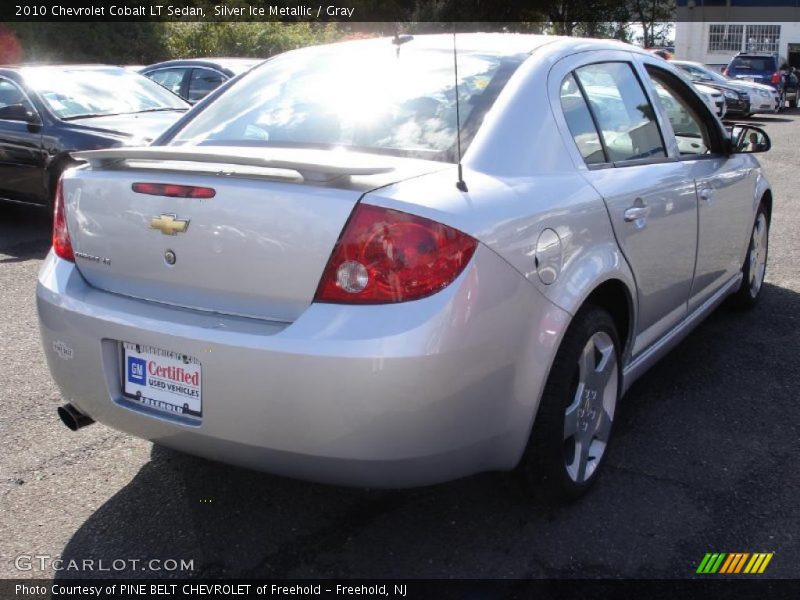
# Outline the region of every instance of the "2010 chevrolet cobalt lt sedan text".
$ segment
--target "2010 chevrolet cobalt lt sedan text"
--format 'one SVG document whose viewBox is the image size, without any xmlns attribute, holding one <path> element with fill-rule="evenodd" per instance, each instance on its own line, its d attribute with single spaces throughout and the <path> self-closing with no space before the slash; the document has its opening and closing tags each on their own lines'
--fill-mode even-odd
<svg viewBox="0 0 800 600">
<path fill-rule="evenodd" d="M 57 192 L 53 247 L 40 273 L 37 296 L 43 342 L 51 373 L 68 403 L 59 412 L 73 430 L 93 420 L 182 451 L 284 475 L 326 482 L 382 487 L 424 485 L 487 470 L 518 470 L 528 482 L 561 500 L 580 496 L 598 476 L 611 435 L 618 401 L 630 384 L 728 296 L 747 307 L 759 299 L 766 265 L 772 194 L 753 152 L 770 148 L 765 132 L 745 125 L 726 130 L 678 68 L 633 46 L 609 41 L 498 34 L 362 40 L 299 50 L 277 56 L 206 100 L 150 146 L 76 153 L 84 164 L 65 173 Z"/>
</svg>

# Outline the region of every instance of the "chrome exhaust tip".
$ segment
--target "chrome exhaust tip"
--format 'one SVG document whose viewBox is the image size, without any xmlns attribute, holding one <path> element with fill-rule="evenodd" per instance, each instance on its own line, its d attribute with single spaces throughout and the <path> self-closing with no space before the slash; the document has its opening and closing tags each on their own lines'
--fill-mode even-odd
<svg viewBox="0 0 800 600">
<path fill-rule="evenodd" d="M 80 411 L 70 403 L 61 406 L 57 408 L 58 415 L 62 422 L 72 431 L 76 431 L 81 428 L 93 424 L 94 420 Z"/>
</svg>

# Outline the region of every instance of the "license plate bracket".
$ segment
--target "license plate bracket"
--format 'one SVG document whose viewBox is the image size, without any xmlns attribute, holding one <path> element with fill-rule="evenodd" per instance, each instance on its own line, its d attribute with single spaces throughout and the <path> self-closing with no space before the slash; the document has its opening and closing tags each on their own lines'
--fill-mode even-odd
<svg viewBox="0 0 800 600">
<path fill-rule="evenodd" d="M 202 365 L 196 358 L 180 353 L 128 342 L 122 342 L 122 390 L 125 397 L 142 406 L 165 415 L 202 419 Z"/>
</svg>

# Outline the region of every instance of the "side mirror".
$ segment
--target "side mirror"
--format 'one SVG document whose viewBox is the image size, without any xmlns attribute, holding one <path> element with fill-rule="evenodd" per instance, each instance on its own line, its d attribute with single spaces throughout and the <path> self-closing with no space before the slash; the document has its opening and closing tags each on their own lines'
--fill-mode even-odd
<svg viewBox="0 0 800 600">
<path fill-rule="evenodd" d="M 35 113 L 31 111 L 22 104 L 12 104 L 0 108 L 0 120 L 11 120 L 25 122 L 31 124 L 39 124 L 39 117 Z"/>
<path fill-rule="evenodd" d="M 766 132 L 762 129 L 751 125 L 739 124 L 734 124 L 731 128 L 731 135 L 730 140 L 732 153 L 757 153 L 769 151 L 771 147 L 771 141 Z"/>
</svg>

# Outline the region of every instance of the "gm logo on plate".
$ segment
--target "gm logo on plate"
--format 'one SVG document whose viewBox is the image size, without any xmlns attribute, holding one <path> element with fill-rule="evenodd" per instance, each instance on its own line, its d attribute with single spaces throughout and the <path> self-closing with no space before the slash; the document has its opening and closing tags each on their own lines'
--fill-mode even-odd
<svg viewBox="0 0 800 600">
<path fill-rule="evenodd" d="M 146 367 L 146 361 L 140 358 L 129 356 L 128 359 L 128 381 L 135 384 L 144 385 L 146 384 L 146 377 L 145 373 Z"/>
</svg>

